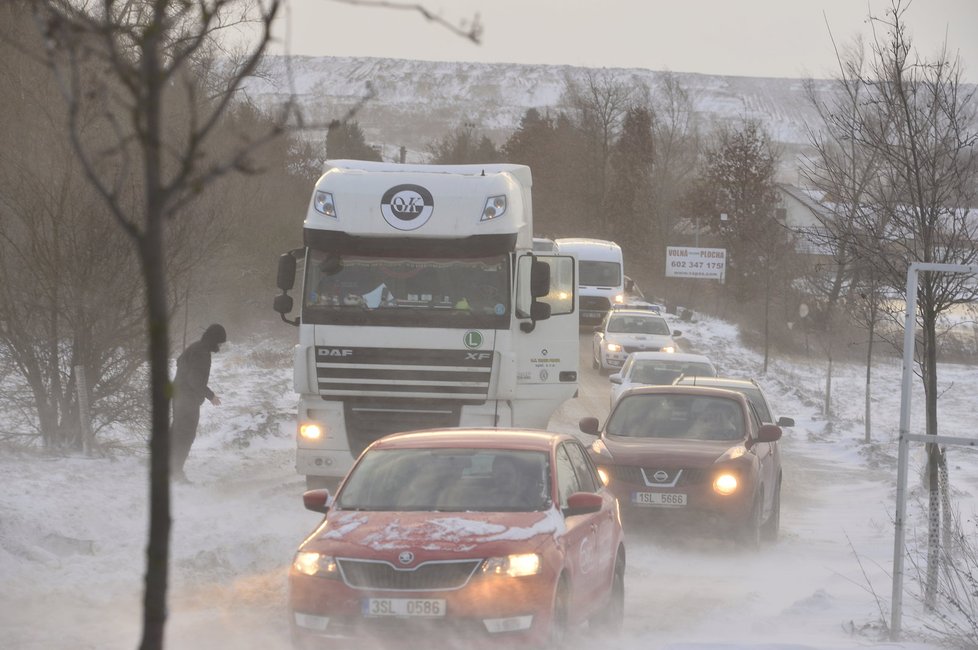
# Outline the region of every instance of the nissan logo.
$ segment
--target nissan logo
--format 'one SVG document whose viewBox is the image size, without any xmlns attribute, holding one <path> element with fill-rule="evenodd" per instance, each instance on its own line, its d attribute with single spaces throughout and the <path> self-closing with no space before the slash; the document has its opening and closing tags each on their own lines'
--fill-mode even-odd
<svg viewBox="0 0 978 650">
<path fill-rule="evenodd" d="M 402 551 L 398 556 L 398 560 L 402 565 L 407 565 L 413 562 L 415 557 L 413 553 L 409 551 Z"/>
<path fill-rule="evenodd" d="M 654 481 L 659 482 L 665 482 L 668 478 L 668 473 L 662 470 L 657 470 L 653 475 Z"/>
</svg>

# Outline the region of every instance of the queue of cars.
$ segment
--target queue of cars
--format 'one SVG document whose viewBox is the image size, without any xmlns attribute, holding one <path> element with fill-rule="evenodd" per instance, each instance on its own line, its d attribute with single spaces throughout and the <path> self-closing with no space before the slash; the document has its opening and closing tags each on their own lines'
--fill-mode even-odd
<svg viewBox="0 0 978 650">
<path fill-rule="evenodd" d="M 443 647 L 485 647 L 507 645 L 560 648 L 581 622 L 609 634 L 619 630 L 624 616 L 625 530 L 694 520 L 753 550 L 779 536 L 782 472 L 779 440 L 792 418 L 776 417 L 756 381 L 722 377 L 708 356 L 677 351 L 678 332 L 655 310 L 615 309 L 595 328 L 592 351 L 596 367 L 611 374 L 611 412 L 603 425 L 594 416 L 580 419 L 581 436 L 543 431 L 506 429 L 440 429 L 391 434 L 373 443 L 361 454 L 336 491 L 312 490 L 303 495 L 305 507 L 325 516 L 299 547 L 289 571 L 290 625 L 294 648 L 407 647 L 436 635 Z"/>
</svg>

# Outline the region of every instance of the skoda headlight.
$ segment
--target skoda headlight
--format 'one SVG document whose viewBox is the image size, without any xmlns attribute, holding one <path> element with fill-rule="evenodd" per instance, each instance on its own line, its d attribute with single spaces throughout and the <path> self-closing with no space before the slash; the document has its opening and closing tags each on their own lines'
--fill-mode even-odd
<svg viewBox="0 0 978 650">
<path fill-rule="evenodd" d="M 502 557 L 489 558 L 484 561 L 481 568 L 483 574 L 514 577 L 522 577 L 538 574 L 541 568 L 541 557 L 535 553 L 515 554 Z"/>
<path fill-rule="evenodd" d="M 335 558 L 315 552 L 301 551 L 296 554 L 291 567 L 297 572 L 309 576 L 315 576 L 327 578 L 339 578 L 339 570 Z"/>
</svg>

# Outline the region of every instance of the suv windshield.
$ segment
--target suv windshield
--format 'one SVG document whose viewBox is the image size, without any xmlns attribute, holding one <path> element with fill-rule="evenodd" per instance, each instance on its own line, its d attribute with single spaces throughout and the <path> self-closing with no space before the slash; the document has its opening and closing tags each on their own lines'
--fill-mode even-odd
<svg viewBox="0 0 978 650">
<path fill-rule="evenodd" d="M 743 439 L 745 425 L 742 410 L 737 402 L 724 397 L 672 394 L 641 394 L 626 396 L 619 401 L 606 426 L 606 433 L 610 435 L 643 438 L 663 438 L 728 441 Z"/>
</svg>

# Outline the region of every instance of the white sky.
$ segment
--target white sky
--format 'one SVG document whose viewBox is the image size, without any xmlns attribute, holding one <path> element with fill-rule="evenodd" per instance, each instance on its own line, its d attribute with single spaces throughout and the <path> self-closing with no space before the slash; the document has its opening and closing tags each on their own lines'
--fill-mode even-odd
<svg viewBox="0 0 978 650">
<path fill-rule="evenodd" d="M 273 51 L 302 55 L 372 57 L 449 61 L 498 62 L 632 68 L 724 75 L 772 77 L 831 77 L 835 60 L 829 30 L 841 44 L 859 34 L 870 35 L 867 14 L 881 15 L 890 0 L 362 0 L 389 4 L 420 5 L 455 25 L 479 15 L 484 31 L 480 46 L 426 20 L 418 11 L 349 5 L 335 0 L 288 0 L 277 33 L 280 43 Z M 951 53 L 959 53 L 965 66 L 965 81 L 978 82 L 978 0 L 912 0 L 905 18 L 919 54 L 932 58 L 946 39 Z"/>
</svg>

